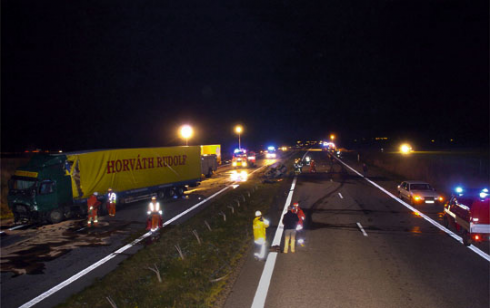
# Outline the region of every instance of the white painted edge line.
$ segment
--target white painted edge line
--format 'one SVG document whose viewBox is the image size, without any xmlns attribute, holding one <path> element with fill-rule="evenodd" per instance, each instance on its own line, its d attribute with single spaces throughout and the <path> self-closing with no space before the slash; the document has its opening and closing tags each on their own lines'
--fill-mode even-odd
<svg viewBox="0 0 490 308">
<path fill-rule="evenodd" d="M 268 255 L 253 301 L 251 308 L 261 308 L 265 306 L 265 303 L 273 272 L 275 265 L 278 253 L 276 252 L 270 252 Z M 298 177 L 295 176 L 290 190 L 280 217 L 280 220 L 271 246 L 280 246 L 281 241 L 283 233 L 284 226 L 282 222 L 282 216 L 286 213 L 289 206 L 291 202 L 294 191 L 295 185 Z"/>
<path fill-rule="evenodd" d="M 459 242 L 462 243 L 462 238 L 458 235 L 435 221 L 410 205 L 401 200 L 374 182 L 363 176 L 357 171 L 339 159 L 337 157 L 336 159 L 351 170 L 358 175 L 362 177 L 367 181 L 407 208 L 418 215 L 431 224 L 452 237 Z M 471 244 L 468 248 L 486 260 L 490 262 L 490 255 L 484 252 L 478 248 Z"/>
<path fill-rule="evenodd" d="M 341 193 L 339 191 L 338 195 L 339 195 L 342 200 L 343 198 L 343 197 Z"/>
<path fill-rule="evenodd" d="M 154 233 L 150 231 L 146 233 L 139 238 L 115 251 L 92 265 L 88 267 L 64 281 L 55 286 L 26 303 L 18 308 L 26 308 L 31 307 L 37 304 L 46 298 L 52 295 L 90 272 L 123 252 L 139 243 L 141 241 L 150 236 L 150 235 Z M 200 206 L 204 203 L 212 199 L 223 192 L 232 186 L 226 186 L 226 187 L 183 212 L 175 216 L 163 224 L 163 228 L 164 227 Z"/>
<path fill-rule="evenodd" d="M 368 235 L 365 231 L 360 223 L 361 222 L 357 222 L 357 225 L 361 231 L 362 231 L 363 235 L 367 237 Z"/>
<path fill-rule="evenodd" d="M 252 304 L 251 308 L 262 308 L 264 307 L 273 272 L 277 258 L 278 252 L 270 252 L 267 257 L 267 258 Z M 297 176 L 295 176 L 292 183 L 289 193 L 284 206 L 272 244 L 272 246 L 280 246 L 281 241 L 283 233 L 284 226 L 282 222 L 282 216 L 286 213 L 289 206 L 291 202 L 297 180 Z M 309 151 L 309 150 L 302 156 L 302 161 Z"/>
</svg>

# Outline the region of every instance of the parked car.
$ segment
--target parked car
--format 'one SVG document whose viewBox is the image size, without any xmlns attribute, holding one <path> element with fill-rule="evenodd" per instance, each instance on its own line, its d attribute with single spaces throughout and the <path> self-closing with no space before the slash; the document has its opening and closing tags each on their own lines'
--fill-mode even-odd
<svg viewBox="0 0 490 308">
<path fill-rule="evenodd" d="M 413 205 L 418 204 L 433 204 L 435 203 L 442 204 L 444 199 L 442 195 L 435 191 L 435 189 L 428 183 L 420 181 L 405 181 L 398 185 L 399 198 L 403 200 L 404 199 L 408 201 Z"/>
</svg>

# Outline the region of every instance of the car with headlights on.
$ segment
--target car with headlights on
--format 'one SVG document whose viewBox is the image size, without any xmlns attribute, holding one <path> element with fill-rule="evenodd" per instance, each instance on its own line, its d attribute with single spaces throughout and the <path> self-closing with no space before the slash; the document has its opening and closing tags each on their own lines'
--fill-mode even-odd
<svg viewBox="0 0 490 308">
<path fill-rule="evenodd" d="M 399 198 L 403 200 L 404 199 L 408 201 L 413 205 L 418 204 L 442 204 L 444 199 L 442 195 L 435 191 L 435 189 L 428 183 L 420 181 L 403 181 L 398 187 Z"/>
</svg>

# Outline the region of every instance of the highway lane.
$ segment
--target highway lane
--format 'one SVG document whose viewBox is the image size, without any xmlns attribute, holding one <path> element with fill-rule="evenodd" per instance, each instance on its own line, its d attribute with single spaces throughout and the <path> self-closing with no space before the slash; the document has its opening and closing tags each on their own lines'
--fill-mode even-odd
<svg viewBox="0 0 490 308">
<path fill-rule="evenodd" d="M 321 152 L 314 152 L 310 155 L 317 161 L 319 174 L 303 174 L 298 177 L 292 201 L 299 201 L 307 216 L 305 235 L 307 245 L 298 248 L 296 253 L 278 254 L 266 301 L 264 307 L 485 307 L 489 307 L 489 262 L 465 247 L 406 208 L 357 175 L 338 165 L 332 169 Z M 224 307 L 251 307 L 253 296 L 250 285 L 257 287 L 264 264 L 248 259 Z M 378 178 L 384 186 L 397 186 L 387 178 Z M 438 212 L 437 207 L 428 211 Z M 336 170 L 330 174 L 323 171 Z M 276 213 L 282 209 L 276 208 Z"/>
<path fill-rule="evenodd" d="M 73 220 L 54 225 L 37 226 L 33 228 L 13 230 L 6 230 L 7 236 L 3 236 L 1 242 L 1 292 L 1 301 L 2 307 L 17 307 L 88 267 L 110 254 L 126 243 L 128 238 L 140 233 L 145 229 L 147 200 L 124 205 L 120 205 L 115 218 L 105 216 L 100 219 L 99 227 L 87 229 L 85 220 Z M 203 181 L 201 185 L 188 191 L 184 198 L 167 200 L 162 202 L 164 213 L 164 221 L 188 209 L 233 183 L 230 177 L 232 169 L 230 166 L 222 166 L 213 178 Z M 52 307 L 61 302 L 72 294 L 77 292 L 90 285 L 94 279 L 101 277 L 113 270 L 120 262 L 146 245 L 151 245 L 153 239 L 149 238 L 136 245 L 64 288 L 39 303 L 34 307 Z M 179 219 L 175 223 L 180 222 L 190 217 L 206 206 L 207 204 Z M 254 169 L 245 169 L 250 173 Z"/>
</svg>

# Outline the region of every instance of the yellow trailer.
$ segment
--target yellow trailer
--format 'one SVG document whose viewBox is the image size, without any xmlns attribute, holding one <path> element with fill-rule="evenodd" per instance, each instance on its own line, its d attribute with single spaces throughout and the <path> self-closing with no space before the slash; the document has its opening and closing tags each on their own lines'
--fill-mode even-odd
<svg viewBox="0 0 490 308">
<path fill-rule="evenodd" d="M 217 161 L 220 166 L 221 164 L 221 147 L 218 143 L 218 145 L 201 145 L 201 154 L 202 156 L 209 155 L 216 155 Z"/>
</svg>

